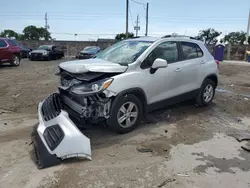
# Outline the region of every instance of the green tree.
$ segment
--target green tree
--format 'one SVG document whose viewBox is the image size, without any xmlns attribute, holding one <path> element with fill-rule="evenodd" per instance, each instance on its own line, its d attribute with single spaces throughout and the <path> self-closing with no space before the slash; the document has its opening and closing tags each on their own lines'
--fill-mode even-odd
<svg viewBox="0 0 250 188">
<path fill-rule="evenodd" d="M 47 40 L 51 39 L 51 35 L 48 31 L 47 29 L 40 27 L 42 28 L 35 27 L 37 26 L 30 25 L 32 26 L 28 26 L 24 28 L 23 33 L 23 38 L 26 40 Z"/>
<path fill-rule="evenodd" d="M 232 32 L 227 34 L 224 38 L 224 42 L 228 42 L 232 44 L 244 44 L 244 43 L 246 39 L 246 33 L 242 31 L 238 31 L 236 32 Z M 250 37 L 248 40 L 248 43 L 250 43 Z"/>
<path fill-rule="evenodd" d="M 49 31 L 46 29 L 42 27 L 41 28 L 37 28 L 39 29 L 40 37 L 41 38 L 45 40 L 50 40 L 51 39 L 51 35 Z"/>
<path fill-rule="evenodd" d="M 12 30 L 4 30 L 0 33 L 0 37 L 12 38 L 19 39 L 19 34 Z"/>
<path fill-rule="evenodd" d="M 198 36 L 195 37 L 196 39 L 205 41 L 206 44 L 215 44 L 217 41 L 217 37 L 220 36 L 221 32 L 219 32 L 212 28 L 208 28 L 210 29 L 202 30 L 200 31 L 198 35 Z"/>
<path fill-rule="evenodd" d="M 126 39 L 126 33 L 119 33 L 121 34 L 117 34 L 115 38 L 117 40 L 122 40 Z M 128 33 L 128 38 L 133 38 L 134 36 L 135 35 L 131 32 Z"/>
</svg>

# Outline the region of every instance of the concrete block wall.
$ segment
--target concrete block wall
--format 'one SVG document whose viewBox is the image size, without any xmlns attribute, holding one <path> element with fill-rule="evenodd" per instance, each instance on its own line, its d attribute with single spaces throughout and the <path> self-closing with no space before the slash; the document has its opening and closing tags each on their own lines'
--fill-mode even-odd
<svg viewBox="0 0 250 188">
<path fill-rule="evenodd" d="M 79 53 L 84 47 L 89 46 L 99 46 L 102 50 L 108 47 L 114 43 L 110 42 L 106 42 L 88 41 L 18 41 L 19 43 L 28 48 L 35 49 L 36 49 L 41 45 L 49 45 L 53 44 L 58 46 L 64 50 L 65 52 L 65 56 L 75 56 L 79 54 Z"/>
</svg>

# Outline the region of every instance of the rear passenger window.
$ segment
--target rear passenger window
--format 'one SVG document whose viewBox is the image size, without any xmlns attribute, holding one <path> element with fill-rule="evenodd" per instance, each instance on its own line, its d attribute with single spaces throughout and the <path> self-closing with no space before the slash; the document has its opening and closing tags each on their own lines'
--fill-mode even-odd
<svg viewBox="0 0 250 188">
<path fill-rule="evenodd" d="M 181 42 L 181 45 L 183 53 L 183 60 L 194 59 L 194 58 L 198 58 L 203 56 L 203 53 L 201 49 L 197 44 L 193 43 L 185 42 Z"/>
<path fill-rule="evenodd" d="M 8 40 L 9 43 L 13 46 L 18 46 L 18 43 L 14 40 Z"/>
<path fill-rule="evenodd" d="M 7 47 L 7 44 L 4 40 L 0 39 L 0 48 Z"/>
</svg>

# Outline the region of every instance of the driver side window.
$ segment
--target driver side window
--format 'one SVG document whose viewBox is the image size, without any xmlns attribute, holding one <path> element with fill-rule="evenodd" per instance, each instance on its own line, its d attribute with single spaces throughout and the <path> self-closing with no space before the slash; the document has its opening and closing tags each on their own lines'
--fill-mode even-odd
<svg viewBox="0 0 250 188">
<path fill-rule="evenodd" d="M 178 43 L 169 41 L 167 42 L 162 43 L 155 48 L 144 61 L 141 65 L 142 70 L 143 69 L 150 68 L 155 60 L 155 59 L 160 58 L 165 60 L 170 64 L 178 61 L 178 49 L 177 44 Z"/>
</svg>

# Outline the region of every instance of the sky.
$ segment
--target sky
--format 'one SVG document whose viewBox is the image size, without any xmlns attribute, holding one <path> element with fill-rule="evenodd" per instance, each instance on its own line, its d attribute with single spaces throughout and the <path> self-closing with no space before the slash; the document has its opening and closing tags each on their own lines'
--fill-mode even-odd
<svg viewBox="0 0 250 188">
<path fill-rule="evenodd" d="M 20 34 L 25 26 L 34 25 L 38 27 L 45 27 L 45 21 L 44 19 L 46 11 L 48 15 L 48 23 L 50 27 L 49 31 L 56 40 L 95 40 L 98 38 L 113 38 L 118 33 L 125 32 L 126 14 L 126 0 L 21 0 L 16 0 L 8 1 L 2 0 L 1 5 L 2 9 L 0 13 L 0 31 L 7 29 L 12 29 Z M 177 33 L 181 35 L 196 36 L 201 29 L 213 28 L 223 33 L 221 37 L 230 32 L 242 30 L 246 32 L 247 26 L 248 15 L 250 8 L 250 0 L 129 0 L 129 31 L 135 33 L 134 28 L 137 15 L 139 15 L 140 21 L 139 25 L 140 27 L 139 36 L 145 35 L 146 11 L 146 3 L 149 2 L 149 36 L 161 36 L 174 33 Z"/>
</svg>

